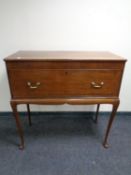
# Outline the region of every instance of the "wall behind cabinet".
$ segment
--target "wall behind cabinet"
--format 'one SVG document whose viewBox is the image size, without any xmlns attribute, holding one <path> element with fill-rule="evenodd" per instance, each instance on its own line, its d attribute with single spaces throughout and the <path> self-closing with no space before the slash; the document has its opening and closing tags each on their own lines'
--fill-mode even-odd
<svg viewBox="0 0 131 175">
<path fill-rule="evenodd" d="M 130 111 L 131 109 L 130 105 L 131 93 L 131 30 L 131 0 L 59 0 L 0 0 L 0 111 L 11 111 L 9 103 L 10 97 L 5 67 L 4 63 L 2 59 L 10 54 L 19 50 L 105 50 L 113 52 L 128 59 L 123 80 L 120 96 L 121 100 L 121 104 L 118 111 Z M 94 106 L 70 106 L 66 105 L 62 106 L 36 106 L 32 106 L 32 110 L 36 110 L 40 111 L 45 110 L 56 110 L 60 111 L 81 110 L 94 110 Z M 100 110 L 110 110 L 110 106 L 104 105 Z M 25 110 L 25 107 L 20 107 L 20 110 Z"/>
</svg>

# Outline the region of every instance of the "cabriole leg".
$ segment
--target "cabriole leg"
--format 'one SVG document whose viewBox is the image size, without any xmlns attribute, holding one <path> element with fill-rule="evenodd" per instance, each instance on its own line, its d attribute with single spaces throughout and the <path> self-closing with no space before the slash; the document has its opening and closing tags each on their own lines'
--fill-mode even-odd
<svg viewBox="0 0 131 175">
<path fill-rule="evenodd" d="M 28 117 L 29 124 L 31 127 L 32 124 L 30 111 L 30 107 L 28 103 L 27 105 L 27 109 Z"/>
<path fill-rule="evenodd" d="M 113 104 L 112 111 L 108 124 L 106 131 L 105 138 L 104 139 L 103 146 L 106 148 L 110 147 L 109 146 L 107 142 L 107 141 L 109 134 L 109 133 L 111 129 L 111 127 L 115 117 L 119 104 L 119 100 L 117 103 Z"/>
<path fill-rule="evenodd" d="M 94 122 L 97 123 L 98 121 L 98 116 L 99 112 L 100 104 L 97 104 L 97 108 L 95 117 Z"/>
<path fill-rule="evenodd" d="M 19 149 L 23 150 L 24 148 L 24 139 L 23 132 L 20 119 L 17 109 L 17 104 L 12 102 L 11 101 L 11 105 L 15 119 L 18 132 L 18 133 L 20 137 L 20 144 Z"/>
</svg>

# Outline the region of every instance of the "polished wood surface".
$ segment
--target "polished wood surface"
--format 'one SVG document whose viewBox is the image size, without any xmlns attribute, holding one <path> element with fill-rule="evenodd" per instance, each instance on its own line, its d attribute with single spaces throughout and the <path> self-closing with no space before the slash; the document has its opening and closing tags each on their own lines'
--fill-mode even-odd
<svg viewBox="0 0 131 175">
<path fill-rule="evenodd" d="M 102 70 L 78 69 L 77 70 L 71 69 L 62 69 L 58 70 L 46 69 L 36 69 L 32 70 L 30 67 L 28 70 L 24 69 L 20 70 L 21 69 L 13 69 L 9 70 L 8 74 L 9 73 L 11 89 L 13 98 L 37 98 L 52 97 L 56 97 L 85 96 L 114 96 L 114 97 L 118 96 L 119 89 L 120 85 L 121 75 L 121 71 L 119 70 L 108 70 L 100 69 Z"/>
<path fill-rule="evenodd" d="M 36 60 L 37 57 L 37 60 L 66 60 L 67 62 L 68 58 L 70 60 L 102 60 L 108 61 L 109 60 L 116 61 L 125 60 L 125 59 L 121 57 L 110 52 L 96 51 L 19 51 L 7 57 L 6 60 L 27 60 Z"/>
<path fill-rule="evenodd" d="M 21 148 L 24 147 L 24 142 L 23 133 L 20 122 L 19 116 L 17 112 L 17 105 L 22 104 L 27 104 L 27 109 L 29 117 L 29 123 L 31 126 L 31 122 L 29 104 L 63 104 L 65 103 L 73 105 L 78 104 L 84 105 L 91 104 L 98 104 L 97 109 L 96 117 L 95 121 L 97 122 L 98 119 L 99 107 L 100 104 L 112 104 L 113 106 L 112 112 L 107 129 L 104 141 L 104 146 L 107 147 L 107 140 L 112 123 L 117 109 L 119 104 L 119 95 L 121 83 L 124 67 L 126 60 L 121 57 L 116 55 L 109 52 L 90 52 L 56 51 L 20 51 L 6 58 L 5 59 L 7 70 L 11 93 L 11 105 L 13 110 L 21 140 Z"/>
</svg>

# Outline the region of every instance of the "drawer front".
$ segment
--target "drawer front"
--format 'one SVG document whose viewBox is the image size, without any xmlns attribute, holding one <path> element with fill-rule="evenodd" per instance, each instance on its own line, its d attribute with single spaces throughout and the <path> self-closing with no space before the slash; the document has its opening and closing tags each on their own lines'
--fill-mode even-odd
<svg viewBox="0 0 131 175">
<path fill-rule="evenodd" d="M 10 86 L 13 98 L 27 98 L 60 97 L 67 97 L 72 96 L 76 97 L 81 96 L 104 96 L 102 97 L 111 96 L 118 96 L 119 88 L 120 87 L 121 75 L 122 74 L 120 70 L 100 70 L 94 69 L 96 70 L 91 70 L 83 69 L 85 70 L 73 69 L 65 69 L 67 70 L 61 69 L 56 70 L 48 69 L 38 69 L 32 70 L 28 69 L 24 70 L 10 69 L 8 72 L 10 84 Z"/>
</svg>

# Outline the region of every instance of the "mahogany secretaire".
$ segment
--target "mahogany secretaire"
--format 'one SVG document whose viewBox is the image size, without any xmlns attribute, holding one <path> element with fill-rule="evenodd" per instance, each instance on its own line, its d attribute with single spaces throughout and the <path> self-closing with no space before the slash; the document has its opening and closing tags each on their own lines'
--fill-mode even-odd
<svg viewBox="0 0 131 175">
<path fill-rule="evenodd" d="M 11 94 L 11 105 L 14 115 L 16 122 L 17 127 L 20 138 L 20 148 L 23 149 L 24 147 L 24 139 L 23 132 L 19 116 L 17 110 L 17 105 L 26 104 L 29 117 L 29 122 L 31 125 L 30 111 L 29 104 L 63 104 L 67 103 L 73 105 L 78 104 L 80 105 L 97 104 L 97 109 L 95 121 L 97 122 L 98 113 L 100 104 L 112 104 L 112 110 L 105 135 L 103 143 L 104 147 L 108 147 L 107 141 L 108 135 L 120 101 L 119 99 L 119 95 L 123 72 L 126 60 L 123 58 L 109 52 L 96 52 L 74 51 L 20 51 L 4 59 L 6 64 Z"/>
</svg>

